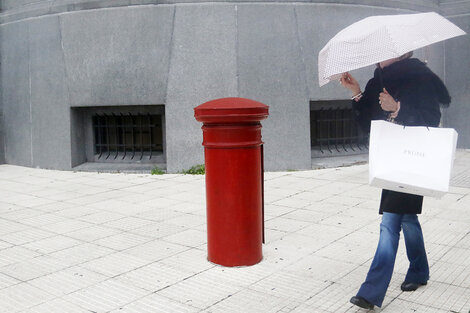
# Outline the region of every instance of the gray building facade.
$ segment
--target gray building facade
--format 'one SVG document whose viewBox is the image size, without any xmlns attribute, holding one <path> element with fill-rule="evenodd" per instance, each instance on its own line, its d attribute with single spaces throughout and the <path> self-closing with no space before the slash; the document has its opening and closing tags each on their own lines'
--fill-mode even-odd
<svg viewBox="0 0 470 313">
<path fill-rule="evenodd" d="M 106 159 L 97 157 L 101 148 L 96 142 L 107 136 L 96 133 L 104 124 L 121 123 L 127 118 L 131 127 L 147 123 L 160 127 L 153 136 L 162 151 L 146 162 L 148 151 L 136 163 L 164 163 L 168 172 L 177 172 L 203 162 L 203 154 L 201 125 L 193 118 L 193 108 L 203 102 L 222 97 L 245 97 L 270 105 L 270 117 L 263 122 L 263 139 L 265 143 L 265 169 L 270 170 L 308 169 L 312 167 L 311 123 L 310 112 L 314 104 L 347 99 L 351 96 L 337 84 L 331 83 L 321 88 L 317 85 L 317 53 L 339 30 L 362 18 L 373 15 L 437 11 L 466 31 L 470 33 L 470 1 L 431 0 L 403 1 L 399 0 L 291 1 L 223 1 L 91 0 L 0 0 L 1 7 L 0 18 L 0 162 L 30 167 L 72 169 L 86 162 L 131 162 L 129 145 L 137 140 L 121 127 L 113 130 L 116 137 L 124 138 L 123 151 L 105 151 Z M 429 65 L 447 83 L 453 100 L 450 108 L 443 111 L 442 126 L 456 128 L 459 133 L 459 147 L 470 148 L 470 126 L 467 120 L 470 110 L 470 36 L 462 36 L 431 46 Z M 373 72 L 372 67 L 353 72 L 363 87 Z M 152 116 L 158 116 L 158 122 L 150 122 Z M 423 51 L 416 51 L 418 57 L 424 57 Z"/>
</svg>

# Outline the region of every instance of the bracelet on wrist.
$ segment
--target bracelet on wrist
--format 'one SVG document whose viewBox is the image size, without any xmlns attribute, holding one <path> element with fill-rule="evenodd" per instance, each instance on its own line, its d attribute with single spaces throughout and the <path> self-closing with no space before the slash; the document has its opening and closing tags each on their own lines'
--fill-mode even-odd
<svg viewBox="0 0 470 313">
<path fill-rule="evenodd" d="M 359 101 L 363 94 L 361 91 L 360 92 L 352 97 L 351 96 L 351 100 Z"/>
</svg>

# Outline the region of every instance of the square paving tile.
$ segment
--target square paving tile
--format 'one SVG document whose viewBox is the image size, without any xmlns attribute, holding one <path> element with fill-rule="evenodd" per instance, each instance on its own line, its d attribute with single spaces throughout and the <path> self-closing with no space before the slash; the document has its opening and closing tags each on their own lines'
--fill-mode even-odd
<svg viewBox="0 0 470 313">
<path fill-rule="evenodd" d="M 121 233 L 123 231 L 103 226 L 98 225 L 84 228 L 74 231 L 67 233 L 67 236 L 83 241 L 88 242 L 92 242 L 103 238 Z"/>
<path fill-rule="evenodd" d="M 24 313 L 79 313 L 90 313 L 90 310 L 83 308 L 59 298 L 52 300 L 30 308 L 21 312 Z"/>
<path fill-rule="evenodd" d="M 89 243 L 85 243 L 52 253 L 49 255 L 61 261 L 62 262 L 72 266 L 93 260 L 116 252 L 115 250 L 102 246 L 94 244 Z"/>
<path fill-rule="evenodd" d="M 123 274 L 141 267 L 150 263 L 150 261 L 138 257 L 130 254 L 126 254 L 121 252 L 117 252 L 83 263 L 79 266 L 87 269 L 107 276 L 108 277 L 114 277 Z"/>
<path fill-rule="evenodd" d="M 78 240 L 65 236 L 59 235 L 48 237 L 48 238 L 30 242 L 22 246 L 24 247 L 42 254 L 47 254 L 69 248 L 83 243 Z"/>
<path fill-rule="evenodd" d="M 108 279 L 106 276 L 88 270 L 78 266 L 75 266 L 40 277 L 29 281 L 29 284 L 58 297 L 60 297 Z"/>
<path fill-rule="evenodd" d="M 7 265 L 25 261 L 32 259 L 42 254 L 39 254 L 41 253 L 19 246 L 15 246 L 0 250 L 0 268 Z"/>
<path fill-rule="evenodd" d="M 152 262 L 158 261 L 179 253 L 189 249 L 189 248 L 184 246 L 160 240 L 154 240 L 139 246 L 125 250 L 122 253 L 134 256 Z"/>
<path fill-rule="evenodd" d="M 203 272 L 175 284 L 156 293 L 157 294 L 171 299 L 175 301 L 201 309 L 207 308 L 224 299 L 229 297 L 243 289 L 242 287 L 230 284 L 226 281 L 219 279 L 215 282 L 212 276 L 206 276 Z"/>
<path fill-rule="evenodd" d="M 47 255 L 43 255 L 28 260 L 8 265 L 1 268 L 1 272 L 9 276 L 17 279 L 22 281 L 26 281 L 46 275 L 69 267 L 69 265 L 56 258 Z"/>
<path fill-rule="evenodd" d="M 168 298 L 161 296 L 157 294 L 151 294 L 135 301 L 129 304 L 125 305 L 121 308 L 112 311 L 109 313 L 124 313 L 122 312 L 131 313 L 193 313 L 200 312 L 200 310 L 196 308 Z"/>
<path fill-rule="evenodd" d="M 118 309 L 127 304 L 129 304 L 149 294 L 150 293 L 142 289 L 124 284 L 116 280 L 112 280 L 110 279 L 89 287 L 82 289 L 63 297 L 63 300 L 74 304 L 91 312 L 107 312 Z"/>
<path fill-rule="evenodd" d="M 48 301 L 54 299 L 54 296 L 42 290 L 27 283 L 20 283 L 0 290 L 0 308 L 6 313 L 13 313 L 18 312 Z"/>
<path fill-rule="evenodd" d="M 154 262 L 132 271 L 123 274 L 116 277 L 118 281 L 144 289 L 150 292 L 154 292 L 168 287 L 174 284 L 194 275 L 194 272 L 185 271 L 169 266 L 159 262 Z"/>
<path fill-rule="evenodd" d="M 134 234 L 129 232 L 123 232 L 118 234 L 99 239 L 94 242 L 95 244 L 109 248 L 118 251 L 126 250 L 130 248 L 138 246 L 153 240 L 151 238 Z"/>
</svg>

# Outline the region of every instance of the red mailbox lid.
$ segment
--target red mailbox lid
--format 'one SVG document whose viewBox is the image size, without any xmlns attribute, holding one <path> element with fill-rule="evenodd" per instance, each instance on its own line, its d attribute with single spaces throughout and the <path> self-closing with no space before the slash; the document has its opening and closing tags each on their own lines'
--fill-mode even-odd
<svg viewBox="0 0 470 313">
<path fill-rule="evenodd" d="M 194 108 L 194 115 L 197 121 L 208 123 L 226 123 L 249 122 L 256 122 L 267 118 L 269 114 L 268 111 L 269 107 L 262 103 L 253 100 L 242 98 L 231 97 L 229 98 L 223 98 L 209 101 Z"/>
</svg>

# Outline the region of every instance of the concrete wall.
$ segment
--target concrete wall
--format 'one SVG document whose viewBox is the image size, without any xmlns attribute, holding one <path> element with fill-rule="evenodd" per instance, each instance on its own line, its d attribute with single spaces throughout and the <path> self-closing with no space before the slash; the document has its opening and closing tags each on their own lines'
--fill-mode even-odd
<svg viewBox="0 0 470 313">
<path fill-rule="evenodd" d="M 4 137 L 4 125 L 3 112 L 3 108 L 1 100 L 1 87 L 0 90 L 0 164 L 4 164 L 5 162 L 5 154 L 4 150 L 5 146 Z"/>
<path fill-rule="evenodd" d="M 1 80 L 2 82 L 1 75 L 1 70 L 2 66 L 1 61 L 1 54 L 0 57 L 0 164 L 3 164 L 5 161 L 5 154 L 4 149 L 5 145 L 4 138 L 4 124 L 3 105 L 3 100 L 2 93 Z M 0 31 L 0 47 L 2 46 L 2 35 Z M 0 54 L 2 49 L 0 48 Z M 0 6 L 0 11 L 1 9 L 1 4 Z"/>
<path fill-rule="evenodd" d="M 16 23 L 9 25 L 2 25 L 1 29 L 2 33 L 2 44 L 0 53 L 1 59 L 1 80 L 3 105 L 5 146 L 5 158 L 7 163 L 28 166 L 32 166 L 31 119 L 30 88 L 30 66 L 29 43 L 29 27 L 28 23 Z"/>
<path fill-rule="evenodd" d="M 2 36 L 4 40 L 1 53 L 2 59 L 2 81 L 4 112 L 6 149 L 5 153 L 6 163 L 49 168 L 70 168 L 70 123 L 65 81 L 64 64 L 61 47 L 58 16 L 54 16 L 43 19 L 36 19 L 25 22 L 2 25 Z"/>
<path fill-rule="evenodd" d="M 69 95 L 70 106 L 87 106 L 141 104 L 162 104 L 165 100 L 167 82 L 170 47 L 174 10 L 171 6 L 152 6 L 148 7 L 134 7 L 123 9 L 94 10 L 60 15 L 60 28 L 62 35 L 62 42 Z"/>
<path fill-rule="evenodd" d="M 2 95 L 1 78 L 1 66 L 2 68 L 1 61 L 1 54 L 0 57 L 0 164 L 2 164 L 5 162 L 5 158 L 4 147 L 5 146 L 4 139 L 4 128 L 3 109 L 3 99 Z M 0 33 L 0 48 L 2 44 L 2 42 L 1 31 Z M 2 4 L 0 0 L 0 13 L 2 9 Z M 0 49 L 0 54 L 1 52 L 1 47 Z"/>
<path fill-rule="evenodd" d="M 3 112 L 3 108 L 0 101 L 0 164 L 4 164 L 5 162 L 5 156 L 4 149 L 5 145 L 4 138 L 4 129 Z M 0 95 L 0 99 L 1 99 L 1 93 Z M 1 87 L 0 89 L 1 91 Z"/>
<path fill-rule="evenodd" d="M 438 8 L 438 1 L 416 1 L 410 4 L 406 1 L 341 1 L 352 4 L 318 3 L 312 1 L 301 3 L 219 3 L 142 5 L 145 1 L 38 1 L 29 5 L 3 0 L 2 5 L 11 8 L 0 14 L 2 45 L 0 52 L 2 62 L 1 77 L 7 163 L 48 168 L 68 169 L 84 161 L 83 138 L 83 118 L 73 108 L 110 105 L 165 105 L 166 125 L 166 155 L 168 172 L 175 172 L 203 162 L 202 133 L 193 116 L 193 108 L 206 101 L 221 97 L 240 96 L 263 102 L 270 106 L 270 116 L 263 124 L 263 139 L 265 143 L 265 166 L 267 170 L 306 169 L 311 167 L 309 112 L 309 101 L 344 99 L 350 94 L 334 83 L 318 88 L 317 57 L 319 51 L 336 32 L 355 21 L 370 15 L 406 13 L 412 9 L 429 11 Z M 444 75 L 443 45 L 437 45 L 432 49 L 430 66 L 439 74 Z M 354 72 L 363 87 L 373 71 L 373 67 Z M 25 19 L 19 17 L 36 12 L 31 8 L 50 7 L 41 17 Z M 108 7 L 113 3 L 117 8 L 93 9 L 99 5 Z M 392 8 L 392 3 L 402 9 Z"/>
<path fill-rule="evenodd" d="M 167 168 L 170 172 L 189 168 L 194 165 L 203 163 L 202 134 L 201 125 L 195 121 L 193 108 L 202 103 L 216 98 L 238 96 L 237 87 L 236 34 L 236 5 L 189 5 L 175 7 L 174 25 L 166 104 Z"/>
<path fill-rule="evenodd" d="M 79 117 L 71 115 L 71 107 L 87 106 L 164 104 L 166 94 L 171 32 L 174 8 L 166 5 L 125 9 L 93 10 L 61 15 L 53 15 L 4 24 L 0 28 L 4 39 L 1 52 L 3 66 L 1 70 L 4 108 L 6 152 L 6 163 L 45 168 L 69 169 L 84 161 L 82 149 L 76 147 L 83 142 L 82 123 Z"/>
<path fill-rule="evenodd" d="M 309 104 L 310 100 L 343 99 L 350 97 L 349 93 L 333 84 L 319 89 L 317 74 L 317 55 L 320 49 L 337 31 L 360 18 L 375 14 L 389 14 L 406 12 L 402 10 L 373 7 L 366 8 L 346 5 L 286 4 L 224 4 L 215 5 L 209 4 L 176 6 L 166 103 L 167 133 L 167 166 L 170 171 L 178 171 L 203 162 L 200 125 L 193 120 L 193 108 L 199 104 L 218 97 L 238 96 L 254 99 L 270 106 L 270 117 L 263 123 L 263 139 L 265 143 L 265 166 L 267 170 L 306 169 L 311 167 Z M 442 47 L 436 47 L 433 55 L 442 57 L 433 66 L 437 72 L 443 73 Z M 373 67 L 356 72 L 363 86 L 372 73 Z M 330 26 L 331 16 L 336 16 L 335 25 Z"/>
<path fill-rule="evenodd" d="M 0 0 L 0 4 L 4 11 L 8 11 L 0 17 L 0 23 L 10 22 L 22 19 L 60 13 L 114 7 L 124 7 L 136 5 L 161 4 L 206 3 L 206 0 Z M 258 0 L 257 3 L 319 3 L 329 5 L 333 5 L 339 3 L 344 4 L 359 5 L 406 9 L 410 10 L 429 11 L 439 9 L 439 0 L 415 0 L 413 1 L 401 0 L 305 0 Z M 237 1 L 233 0 L 212 0 L 211 3 L 252 2 L 248 0 Z"/>
<path fill-rule="evenodd" d="M 462 148 L 470 148 L 470 125 L 468 121 L 470 110 L 470 73 L 469 75 L 470 64 L 470 35 L 470 1 L 456 1 L 447 0 L 441 1 L 443 14 L 454 23 L 467 32 L 467 36 L 462 36 L 446 41 L 445 46 L 445 77 L 448 88 L 452 97 L 452 102 L 450 106 L 446 111 L 444 117 L 444 125 L 455 128 L 459 132 L 458 146 Z"/>
</svg>

